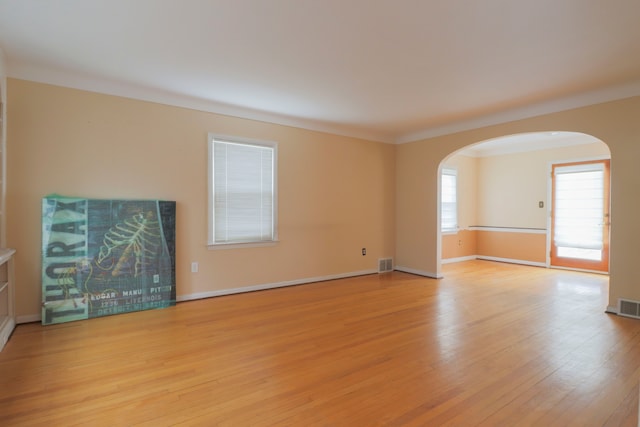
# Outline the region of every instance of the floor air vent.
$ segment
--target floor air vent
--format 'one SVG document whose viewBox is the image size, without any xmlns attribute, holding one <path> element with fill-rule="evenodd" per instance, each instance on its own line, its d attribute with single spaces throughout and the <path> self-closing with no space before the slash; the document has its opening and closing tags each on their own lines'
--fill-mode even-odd
<svg viewBox="0 0 640 427">
<path fill-rule="evenodd" d="M 390 272 L 393 271 L 393 265 L 392 258 L 389 258 L 385 259 L 379 259 L 378 269 L 378 273 Z"/>
<path fill-rule="evenodd" d="M 640 319 L 640 302 L 631 300 L 619 299 L 618 315 Z"/>
</svg>

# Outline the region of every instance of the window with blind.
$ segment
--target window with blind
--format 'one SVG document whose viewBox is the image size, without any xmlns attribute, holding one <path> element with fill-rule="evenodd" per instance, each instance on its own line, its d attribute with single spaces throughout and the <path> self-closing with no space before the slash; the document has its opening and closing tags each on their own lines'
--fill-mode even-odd
<svg viewBox="0 0 640 427">
<path fill-rule="evenodd" d="M 277 240 L 277 228 L 276 214 L 277 210 L 276 187 L 277 144 L 267 142 L 251 142 L 209 135 L 210 192 L 209 197 L 209 245 L 260 244 L 268 244 Z"/>
<path fill-rule="evenodd" d="M 442 232 L 456 232 L 458 227 L 457 220 L 457 171 L 454 169 L 443 169 L 441 177 L 441 228 Z"/>
<path fill-rule="evenodd" d="M 557 248 L 558 256 L 600 260 L 603 247 L 604 203 L 604 167 L 603 162 L 554 167 L 555 188 L 554 201 L 554 243 Z"/>
</svg>

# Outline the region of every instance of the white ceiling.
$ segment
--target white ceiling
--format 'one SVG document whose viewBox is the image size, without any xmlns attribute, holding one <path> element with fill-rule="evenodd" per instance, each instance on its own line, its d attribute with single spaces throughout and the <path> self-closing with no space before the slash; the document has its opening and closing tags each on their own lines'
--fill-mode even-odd
<svg viewBox="0 0 640 427">
<path fill-rule="evenodd" d="M 388 142 L 402 142 L 640 94 L 640 0 L 627 0 L 151 0 L 0 0 L 0 47 L 5 53 L 9 76 L 343 134 Z"/>
</svg>

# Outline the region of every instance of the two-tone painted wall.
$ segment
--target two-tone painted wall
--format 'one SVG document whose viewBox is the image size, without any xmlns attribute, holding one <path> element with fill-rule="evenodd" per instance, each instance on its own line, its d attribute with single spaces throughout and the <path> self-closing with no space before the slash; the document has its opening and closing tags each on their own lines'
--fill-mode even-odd
<svg viewBox="0 0 640 427">
<path fill-rule="evenodd" d="M 637 217 L 640 201 L 637 189 L 640 184 L 640 168 L 638 162 L 640 153 L 640 96 L 584 107 L 422 140 L 396 146 L 396 265 L 404 269 L 428 275 L 440 276 L 442 247 L 438 223 L 438 204 L 437 199 L 439 166 L 448 156 L 466 146 L 490 139 L 519 133 L 561 131 L 581 132 L 596 137 L 608 146 L 611 154 L 611 215 L 609 308 L 615 310 L 618 299 L 622 297 L 640 301 L 640 282 L 637 278 L 636 264 L 640 256 L 640 246 L 636 244 L 640 236 L 640 222 Z"/>
<path fill-rule="evenodd" d="M 444 161 L 444 166 L 458 170 L 459 232 L 442 234 L 442 262 L 477 258 L 492 259 L 533 265 L 546 266 L 549 235 L 548 231 L 550 199 L 550 165 L 556 163 L 605 158 L 611 156 L 605 143 L 596 142 L 587 144 L 482 157 L 471 157 L 456 153 Z"/>
</svg>

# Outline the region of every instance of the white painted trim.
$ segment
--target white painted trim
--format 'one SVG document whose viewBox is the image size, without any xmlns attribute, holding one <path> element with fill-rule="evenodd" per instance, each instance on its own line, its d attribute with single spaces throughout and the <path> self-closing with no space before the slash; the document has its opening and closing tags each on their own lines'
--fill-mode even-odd
<svg viewBox="0 0 640 427">
<path fill-rule="evenodd" d="M 578 272 L 582 272 L 596 274 L 607 275 L 610 273 L 596 270 L 583 269 L 570 267 L 558 266 L 553 265 L 549 264 L 549 268 L 560 270 L 574 271 Z"/>
<path fill-rule="evenodd" d="M 547 234 L 547 229 L 529 228 L 505 227 L 489 227 L 475 226 L 471 226 L 468 230 L 481 231 L 501 232 L 510 233 L 535 234 Z"/>
<path fill-rule="evenodd" d="M 640 79 L 629 83 L 582 93 L 572 96 L 528 105 L 518 108 L 510 108 L 504 111 L 443 125 L 431 127 L 421 131 L 405 134 L 395 139 L 397 144 L 413 142 L 450 134 L 514 121 L 573 109 L 632 97 L 640 94 Z"/>
<path fill-rule="evenodd" d="M 16 326 L 14 318 L 9 318 L 0 329 L 0 351 L 2 351 L 12 333 Z"/>
<path fill-rule="evenodd" d="M 503 258 L 486 256 L 476 255 L 461 257 L 456 258 L 442 259 L 442 264 L 448 264 L 467 261 L 476 260 L 482 260 L 493 261 L 524 265 L 540 267 L 547 267 L 547 265 L 543 263 L 522 260 Z"/>
<path fill-rule="evenodd" d="M 616 306 L 609 306 L 605 308 L 605 313 L 614 314 L 618 315 L 618 307 Z"/>
<path fill-rule="evenodd" d="M 19 316 L 16 319 L 16 323 L 19 324 L 38 322 L 42 321 L 41 320 L 41 314 L 33 314 L 29 315 Z"/>
<path fill-rule="evenodd" d="M 395 266 L 394 269 L 395 270 L 403 272 L 422 276 L 430 278 L 439 279 L 443 278 L 443 276 L 442 275 L 438 275 L 431 272 L 404 267 L 400 266 Z"/>
<path fill-rule="evenodd" d="M 1 248 L 0 251 L 0 265 L 3 264 L 9 260 L 16 252 L 16 250 L 11 248 Z"/>
<path fill-rule="evenodd" d="M 181 295 L 176 298 L 178 302 L 228 295 L 264 290 L 273 289 L 282 287 L 293 286 L 312 283 L 340 279 L 360 276 L 374 274 L 378 274 L 377 270 L 365 270 L 361 271 L 332 275 L 313 277 L 280 282 L 255 285 L 236 288 L 231 288 L 191 294 Z"/>
<path fill-rule="evenodd" d="M 177 297 L 176 301 L 180 302 L 234 294 L 272 289 L 283 287 L 299 285 L 325 281 L 354 277 L 366 275 L 377 274 L 377 270 L 372 269 L 354 272 L 332 275 L 307 278 L 281 282 L 256 285 L 244 287 L 219 290 L 191 294 L 181 295 Z M 18 324 L 25 323 L 37 322 L 41 321 L 41 314 L 34 314 L 30 315 L 20 316 L 16 319 Z"/>
<path fill-rule="evenodd" d="M 247 108 L 162 90 L 158 88 L 114 81 L 68 70 L 51 67 L 41 67 L 14 60 L 7 68 L 7 77 L 20 79 L 151 102 L 282 125 L 373 141 L 395 144 L 407 143 L 494 125 L 627 98 L 640 95 L 640 80 L 570 96 L 514 108 L 509 108 L 500 112 L 445 124 L 434 124 L 419 131 L 398 135 L 391 132 L 368 130 L 364 128 L 290 116 Z"/>
<path fill-rule="evenodd" d="M 529 266 L 542 267 L 546 268 L 547 266 L 545 263 L 514 259 L 486 256 L 478 256 L 477 259 L 482 260 L 501 262 L 525 265 Z"/>
<path fill-rule="evenodd" d="M 279 241 L 277 240 L 271 240 L 273 241 L 258 242 L 236 243 L 209 243 L 207 246 L 208 250 L 218 250 L 233 249 L 248 248 L 263 247 L 276 246 Z M 212 223 L 212 214 L 209 215 L 210 221 Z M 213 199 L 211 196 L 209 199 Z"/>
<path fill-rule="evenodd" d="M 119 82 L 81 73 L 49 67 L 40 67 L 15 61 L 7 69 L 8 77 L 92 92 L 156 103 L 201 111 L 240 118 L 293 127 L 348 137 L 393 144 L 395 143 L 395 135 L 389 132 L 371 130 L 317 120 L 301 118 L 228 104 L 208 99 L 166 91 L 161 89 L 142 85 Z"/>
<path fill-rule="evenodd" d="M 476 254 L 471 256 L 453 258 L 443 259 L 441 261 L 442 264 L 448 264 L 462 262 L 474 260 L 478 259 L 477 258 Z"/>
</svg>

